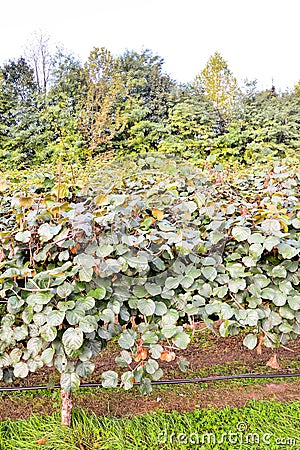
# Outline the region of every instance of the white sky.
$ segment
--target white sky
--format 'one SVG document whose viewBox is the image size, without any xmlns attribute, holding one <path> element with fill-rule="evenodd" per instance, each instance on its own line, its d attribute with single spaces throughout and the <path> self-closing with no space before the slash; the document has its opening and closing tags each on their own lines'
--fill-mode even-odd
<svg viewBox="0 0 300 450">
<path fill-rule="evenodd" d="M 20 56 L 27 40 L 33 32 L 40 29 L 51 35 L 53 41 L 59 42 L 85 60 L 93 46 L 105 46 L 115 54 L 121 54 L 125 49 L 138 50 L 148 48 L 165 60 L 165 70 L 179 81 L 190 81 L 203 69 L 210 55 L 218 50 L 227 61 L 230 68 L 239 81 L 257 78 L 261 87 L 270 88 L 273 77 L 275 86 L 283 90 L 287 87 L 293 87 L 300 78 L 300 57 L 299 52 L 300 38 L 300 0 L 81 0 L 1 0 L 0 17 L 0 64 L 9 59 Z"/>
</svg>

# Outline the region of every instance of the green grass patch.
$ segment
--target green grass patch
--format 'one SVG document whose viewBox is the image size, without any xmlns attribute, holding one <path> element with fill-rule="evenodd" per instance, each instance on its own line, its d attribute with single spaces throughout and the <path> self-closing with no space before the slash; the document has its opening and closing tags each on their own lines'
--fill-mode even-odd
<svg viewBox="0 0 300 450">
<path fill-rule="evenodd" d="M 189 450 L 194 448 L 227 450 L 234 449 L 266 449 L 299 448 L 300 432 L 299 426 L 300 412 L 300 401 L 286 403 L 255 401 L 242 408 L 226 408 L 222 410 L 196 410 L 192 412 L 181 414 L 176 412 L 166 413 L 159 411 L 155 413 L 124 419 L 105 418 L 86 414 L 78 410 L 74 411 L 72 427 L 68 429 L 60 426 L 60 418 L 58 413 L 48 417 L 32 416 L 29 420 L 7 421 L 0 424 L 0 448 L 4 450 L 31 450 L 35 449 L 76 450 L 108 449 L 119 450 L 152 450 L 161 449 L 168 450 L 185 449 Z"/>
</svg>

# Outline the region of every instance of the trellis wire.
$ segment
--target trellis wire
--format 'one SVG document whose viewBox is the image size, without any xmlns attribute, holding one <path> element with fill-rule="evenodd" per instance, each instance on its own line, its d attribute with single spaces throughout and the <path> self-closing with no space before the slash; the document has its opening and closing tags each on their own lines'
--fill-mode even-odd
<svg viewBox="0 0 300 450">
<path fill-rule="evenodd" d="M 207 377 L 196 378 L 176 379 L 153 381 L 152 382 L 153 385 L 174 385 L 186 384 L 188 383 L 193 384 L 207 383 L 205 382 L 223 381 L 239 379 L 259 379 L 294 378 L 300 377 L 300 373 L 287 373 L 265 374 L 245 373 L 247 374 L 222 375 Z M 62 387 L 59 385 L 50 386 L 44 385 L 39 386 L 31 386 L 9 387 L 0 387 L 0 392 L 8 392 L 27 391 L 60 389 Z M 79 388 L 103 388 L 102 383 L 82 383 Z M 136 382 L 132 385 L 137 386 L 142 383 Z M 121 382 L 117 386 L 121 387 Z"/>
</svg>

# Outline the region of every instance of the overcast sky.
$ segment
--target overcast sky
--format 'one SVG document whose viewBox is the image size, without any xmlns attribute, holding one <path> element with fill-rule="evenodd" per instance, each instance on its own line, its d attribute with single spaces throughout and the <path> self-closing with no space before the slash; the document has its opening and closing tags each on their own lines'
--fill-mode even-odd
<svg viewBox="0 0 300 450">
<path fill-rule="evenodd" d="M 22 53 L 25 43 L 33 32 L 40 29 L 49 34 L 54 42 L 59 42 L 85 60 L 93 46 L 105 46 L 115 54 L 120 54 L 126 49 L 133 50 L 150 49 L 165 60 L 165 70 L 179 81 L 190 81 L 203 69 L 210 55 L 218 50 L 227 61 L 230 68 L 239 81 L 257 78 L 261 87 L 270 88 L 273 80 L 277 88 L 293 87 L 300 78 L 300 0 L 83 0 L 2 0 L 0 12 L 0 65 L 7 59 L 17 57 Z"/>
</svg>

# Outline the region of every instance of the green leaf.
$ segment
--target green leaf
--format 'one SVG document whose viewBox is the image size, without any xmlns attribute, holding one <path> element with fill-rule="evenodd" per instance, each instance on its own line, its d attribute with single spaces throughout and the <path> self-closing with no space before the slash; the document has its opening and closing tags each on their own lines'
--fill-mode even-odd
<svg viewBox="0 0 300 450">
<path fill-rule="evenodd" d="M 185 289 L 189 289 L 187 288 L 191 287 L 194 282 L 194 278 L 193 277 L 189 275 L 185 275 L 181 281 L 181 286 Z"/>
<path fill-rule="evenodd" d="M 143 287 L 145 286 L 134 286 L 133 289 L 133 293 L 135 297 L 140 298 L 144 298 L 147 294 L 147 292 L 145 288 Z"/>
<path fill-rule="evenodd" d="M 92 255 L 82 253 L 74 257 L 74 263 L 78 264 L 80 266 L 84 269 L 90 269 L 94 267 L 97 263 L 97 261 Z"/>
<path fill-rule="evenodd" d="M 50 302 L 50 301 L 53 297 L 53 294 L 49 292 L 37 292 L 29 295 L 26 300 L 27 304 L 34 306 L 37 304 L 44 305 Z"/>
<path fill-rule="evenodd" d="M 127 367 L 130 363 L 131 365 L 132 359 L 131 354 L 127 351 L 126 350 L 122 350 L 120 354 L 120 355 L 115 358 L 116 363 L 121 367 Z"/>
<path fill-rule="evenodd" d="M 77 300 L 76 303 L 76 308 L 86 311 L 91 310 L 95 305 L 95 300 L 94 298 L 90 296 L 85 296 L 87 297 L 82 297 Z"/>
<path fill-rule="evenodd" d="M 287 276 L 287 272 L 283 265 L 278 265 L 273 268 L 271 273 L 273 277 L 282 278 L 286 278 Z"/>
<path fill-rule="evenodd" d="M 242 260 L 243 264 L 247 267 L 255 267 L 257 263 L 257 258 L 255 258 L 252 256 L 246 256 L 242 258 Z"/>
<path fill-rule="evenodd" d="M 142 314 L 146 316 L 150 316 L 154 314 L 156 305 L 154 301 L 150 299 L 144 298 L 138 300 L 138 308 Z"/>
<path fill-rule="evenodd" d="M 15 364 L 20 361 L 21 358 L 23 353 L 21 349 L 17 348 L 14 348 L 10 353 L 10 359 L 12 364 Z"/>
<path fill-rule="evenodd" d="M 77 350 L 82 346 L 83 342 L 83 332 L 82 330 L 78 328 L 74 328 L 70 327 L 63 333 L 62 338 L 62 342 L 64 346 L 66 352 L 69 356 L 74 350 Z"/>
<path fill-rule="evenodd" d="M 221 286 L 213 289 L 213 295 L 219 297 L 217 298 L 222 298 L 226 297 L 226 296 L 228 292 L 228 287 L 226 286 Z M 202 299 L 198 302 L 197 306 L 204 306 L 205 304 L 205 300 L 201 297 L 199 298 Z M 234 282 L 234 280 L 230 280 L 230 282 Z M 194 306 L 194 302 L 193 300 L 193 304 Z M 194 299 L 196 297 L 195 295 Z"/>
<path fill-rule="evenodd" d="M 225 234 L 218 231 L 212 231 L 209 235 L 209 239 L 212 245 L 215 245 L 222 240 L 225 240 L 226 237 Z"/>
<path fill-rule="evenodd" d="M 179 357 L 178 364 L 179 368 L 182 372 L 186 372 L 190 364 L 189 361 L 182 357 Z"/>
<path fill-rule="evenodd" d="M 62 285 L 58 286 L 57 290 L 57 294 L 62 298 L 67 298 L 73 291 L 73 287 L 70 283 L 66 282 L 65 281 Z"/>
<path fill-rule="evenodd" d="M 49 366 L 51 366 L 53 361 L 54 353 L 55 355 L 55 350 L 52 348 L 48 348 L 44 350 L 41 355 L 41 359 L 43 363 Z"/>
<path fill-rule="evenodd" d="M 184 278 L 181 276 L 179 277 L 169 277 L 166 279 L 165 286 L 166 289 L 171 290 L 176 289 L 179 285 L 181 281 Z"/>
<path fill-rule="evenodd" d="M 231 277 L 234 278 L 242 278 L 246 276 L 245 269 L 243 265 L 239 263 L 229 263 L 226 267 L 226 268 L 230 274 Z"/>
<path fill-rule="evenodd" d="M 188 334 L 184 332 L 179 332 L 172 340 L 175 345 L 179 348 L 182 349 L 186 349 L 190 341 L 190 338 Z"/>
<path fill-rule="evenodd" d="M 246 347 L 252 350 L 257 346 L 257 336 L 256 336 L 251 333 L 244 338 L 243 343 Z"/>
<path fill-rule="evenodd" d="M 153 283 L 146 283 L 145 286 L 146 291 L 153 297 L 154 296 L 160 295 L 162 290 L 161 288 L 162 287 L 158 285 Z"/>
<path fill-rule="evenodd" d="M 150 350 L 149 350 L 152 357 L 152 358 L 156 359 L 160 359 L 159 358 L 164 349 L 163 348 L 160 344 L 154 344 L 150 346 Z"/>
<path fill-rule="evenodd" d="M 24 324 L 20 326 L 15 328 L 14 331 L 14 339 L 17 341 L 21 341 L 28 337 L 28 329 L 27 325 Z"/>
<path fill-rule="evenodd" d="M 62 324 L 64 320 L 65 316 L 65 312 L 63 311 L 57 310 L 53 310 L 55 311 L 51 311 L 47 316 L 47 322 L 49 326 L 58 326 Z"/>
<path fill-rule="evenodd" d="M 159 366 L 157 362 L 153 359 L 149 359 L 146 363 L 145 365 L 145 369 L 148 374 L 153 374 L 158 370 Z"/>
<path fill-rule="evenodd" d="M 17 241 L 24 243 L 28 243 L 30 240 L 31 236 L 31 232 L 29 230 L 25 230 L 27 231 L 21 232 L 16 233 L 15 238 Z"/>
<path fill-rule="evenodd" d="M 248 239 L 247 239 L 249 244 L 261 244 L 265 242 L 266 238 L 265 236 L 264 236 L 260 233 L 259 233 L 256 232 L 251 235 L 250 235 Z"/>
<path fill-rule="evenodd" d="M 93 268 L 83 268 L 79 270 L 79 277 L 80 281 L 85 282 L 90 282 L 92 280 L 93 274 Z"/>
<path fill-rule="evenodd" d="M 111 309 L 107 308 L 101 312 L 100 319 L 104 321 L 106 323 L 114 323 L 115 318 L 115 314 L 114 313 Z"/>
<path fill-rule="evenodd" d="M 29 352 L 30 355 L 35 356 L 39 353 L 42 347 L 42 339 L 38 337 L 31 337 L 27 343 L 27 348 Z"/>
<path fill-rule="evenodd" d="M 110 370 L 102 373 L 101 378 L 102 376 L 102 386 L 105 388 L 113 388 L 117 387 L 118 383 L 118 374 L 115 372 L 111 370 Z"/>
<path fill-rule="evenodd" d="M 292 220 L 292 226 L 296 229 L 300 229 L 300 219 L 296 218 Z"/>
<path fill-rule="evenodd" d="M 167 313 L 167 306 L 162 302 L 155 302 L 155 315 L 162 316 Z"/>
<path fill-rule="evenodd" d="M 287 296 L 280 291 L 276 289 L 272 288 L 266 288 L 261 291 L 261 296 L 262 298 L 271 300 L 277 306 L 282 306 L 286 303 L 287 299 Z"/>
<path fill-rule="evenodd" d="M 124 389 L 127 390 L 131 389 L 133 387 L 134 377 L 133 373 L 132 371 L 128 371 L 124 373 L 123 373 L 121 377 L 121 380 L 123 384 Z"/>
<path fill-rule="evenodd" d="M 216 260 L 214 258 L 210 257 L 205 257 L 201 262 L 203 266 L 215 266 L 216 264 Z"/>
<path fill-rule="evenodd" d="M 50 324 L 44 324 L 40 329 L 40 335 L 43 340 L 47 342 L 53 342 L 57 336 L 57 331 L 56 327 L 52 326 L 48 325 Z"/>
<path fill-rule="evenodd" d="M 263 252 L 264 249 L 262 245 L 257 243 L 250 245 L 249 250 L 249 254 L 254 258 L 259 258 Z"/>
<path fill-rule="evenodd" d="M 153 331 L 146 331 L 146 332 L 142 334 L 142 339 L 145 344 L 153 344 L 157 342 L 158 341 L 158 337 L 156 333 Z"/>
<path fill-rule="evenodd" d="M 98 257 L 100 257 L 104 258 L 108 256 L 114 251 L 114 247 L 112 245 L 108 244 L 105 244 L 98 247 L 96 253 Z"/>
<path fill-rule="evenodd" d="M 297 255 L 298 255 L 299 251 L 299 249 L 293 247 L 287 244 L 282 243 L 277 246 L 278 250 L 279 253 L 286 259 L 291 259 Z"/>
<path fill-rule="evenodd" d="M 134 346 L 135 341 L 136 337 L 136 333 L 132 330 L 124 330 L 120 336 L 118 340 L 119 346 L 125 349 L 129 349 Z"/>
<path fill-rule="evenodd" d="M 236 293 L 239 291 L 243 291 L 246 287 L 246 283 L 244 279 L 241 279 L 238 278 L 230 280 L 228 286 L 230 291 L 234 293 Z"/>
<path fill-rule="evenodd" d="M 276 246 L 280 243 L 280 239 L 274 236 L 268 236 L 265 240 L 263 244 L 264 248 L 269 251 L 270 251 Z"/>
<path fill-rule="evenodd" d="M 58 302 L 57 306 L 60 311 L 62 311 L 66 312 L 68 310 L 72 310 L 75 306 L 75 301 L 71 300 L 69 301 L 62 301 Z"/>
<path fill-rule="evenodd" d="M 176 323 L 179 317 L 179 312 L 174 309 L 170 309 L 172 310 L 168 310 L 167 313 L 162 316 L 161 322 L 162 326 L 164 326 Z"/>
<path fill-rule="evenodd" d="M 210 266 L 206 266 L 201 269 L 201 272 L 204 278 L 210 281 L 214 281 L 218 274 L 216 269 L 215 268 Z"/>
<path fill-rule="evenodd" d="M 152 392 L 152 388 L 151 381 L 149 378 L 144 378 L 141 380 L 140 389 L 141 393 L 144 395 L 150 394 Z"/>
<path fill-rule="evenodd" d="M 86 333 L 90 333 L 97 330 L 98 326 L 97 318 L 91 315 L 87 315 L 81 319 L 79 323 L 79 329 Z"/>
<path fill-rule="evenodd" d="M 275 235 L 279 233 L 281 228 L 281 225 L 279 220 L 273 219 L 266 219 L 261 223 L 261 227 L 265 233 L 272 235 L 273 234 Z"/>
<path fill-rule="evenodd" d="M 61 387 L 64 391 L 69 392 L 73 392 L 79 389 L 80 385 L 80 378 L 77 373 L 73 372 L 69 373 L 69 372 L 65 373 L 62 373 L 61 376 L 60 381 Z"/>
<path fill-rule="evenodd" d="M 21 308 L 25 302 L 24 301 L 24 300 L 15 296 L 8 298 L 7 305 L 7 309 L 9 313 L 14 314 L 15 314 L 21 310 Z"/>
<path fill-rule="evenodd" d="M 173 324 L 169 324 L 164 326 L 163 327 L 161 330 L 162 335 L 166 338 L 168 339 L 174 336 L 178 331 L 178 326 L 177 326 Z"/>
<path fill-rule="evenodd" d="M 61 225 L 54 226 L 50 226 L 50 224 L 48 223 L 44 223 L 39 227 L 38 231 L 38 235 L 39 233 L 42 242 L 46 242 L 50 240 L 61 231 Z"/>
<path fill-rule="evenodd" d="M 232 236 L 239 242 L 247 240 L 251 235 L 251 231 L 249 228 L 240 226 L 235 226 L 232 230 Z"/>
<path fill-rule="evenodd" d="M 19 362 L 15 364 L 13 374 L 14 372 L 14 376 L 18 378 L 26 378 L 29 372 L 28 366 L 26 363 L 22 362 Z"/>
<path fill-rule="evenodd" d="M 288 299 L 288 303 L 291 309 L 296 310 L 296 311 L 300 310 L 300 295 L 296 295 L 294 296 L 289 296 Z"/>
<path fill-rule="evenodd" d="M 289 319 L 289 320 L 293 320 L 295 317 L 295 312 L 290 308 L 287 305 L 279 308 L 279 312 L 282 318 Z"/>
<path fill-rule="evenodd" d="M 255 286 L 256 286 L 261 289 L 266 287 L 270 284 L 271 280 L 264 275 L 262 274 L 257 274 L 255 275 L 254 275 L 253 279 Z"/>
<path fill-rule="evenodd" d="M 78 377 L 86 378 L 90 376 L 94 371 L 95 367 L 95 364 L 91 361 L 78 361 L 76 365 L 76 373 L 80 376 Z"/>
<path fill-rule="evenodd" d="M 80 320 L 84 318 L 86 313 L 85 312 L 83 309 L 76 308 L 76 309 L 66 311 L 66 319 L 70 325 L 77 325 L 80 321 Z"/>
<path fill-rule="evenodd" d="M 94 290 L 88 292 L 88 296 L 92 297 L 99 300 L 104 299 L 106 295 L 106 289 L 104 287 L 100 286 Z M 89 309 L 91 309 L 90 307 Z"/>
</svg>

